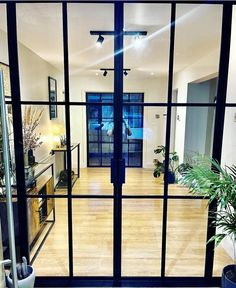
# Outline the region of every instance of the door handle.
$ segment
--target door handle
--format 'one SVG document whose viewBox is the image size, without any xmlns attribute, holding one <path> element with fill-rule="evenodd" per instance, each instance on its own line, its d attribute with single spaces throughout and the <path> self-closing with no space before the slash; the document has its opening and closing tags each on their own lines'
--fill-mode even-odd
<svg viewBox="0 0 236 288">
<path fill-rule="evenodd" d="M 5 265 L 3 266 L 7 265 L 11 265 L 11 260 L 9 259 L 4 259 L 6 260 L 1 260 L 0 263 L 0 265 Z"/>
</svg>

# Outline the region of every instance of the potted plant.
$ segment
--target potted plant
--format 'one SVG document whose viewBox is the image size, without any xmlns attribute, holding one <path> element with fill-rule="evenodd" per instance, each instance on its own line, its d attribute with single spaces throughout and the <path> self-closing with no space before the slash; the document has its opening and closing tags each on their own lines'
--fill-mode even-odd
<svg viewBox="0 0 236 288">
<path fill-rule="evenodd" d="M 41 140 L 40 142 L 41 134 L 37 132 L 37 128 L 40 122 L 42 116 L 43 110 L 44 109 L 39 109 L 38 107 L 26 106 L 24 110 L 22 127 L 23 125 L 23 144 L 25 159 L 25 166 L 30 166 L 34 165 L 35 161 L 33 154 L 33 150 L 34 150 L 39 147 L 40 147 L 43 142 Z"/>
<path fill-rule="evenodd" d="M 170 152 L 169 155 L 169 162 L 168 179 L 168 183 L 171 184 L 175 183 L 175 173 L 176 167 L 175 167 L 179 160 L 179 158 L 176 152 Z M 165 160 L 162 162 L 157 159 L 154 159 L 154 163 L 155 167 L 153 174 L 154 177 L 160 177 L 161 173 L 164 173 L 165 171 Z M 154 151 L 155 154 L 161 154 L 162 158 L 165 159 L 166 151 L 166 150 L 165 146 L 161 145 L 159 145 Z"/>
<path fill-rule="evenodd" d="M 35 277 L 35 273 L 33 267 L 27 264 L 27 261 L 25 257 L 22 257 L 22 263 L 17 264 L 17 268 L 16 266 L 17 271 L 18 287 L 21 288 L 32 288 L 34 287 Z M 7 285 L 9 288 L 13 288 L 13 282 L 11 276 L 11 272 L 7 277 Z"/>
<path fill-rule="evenodd" d="M 181 177 L 185 174 L 185 172 L 193 168 L 193 167 L 190 163 L 186 162 L 187 163 L 181 163 L 176 169 L 176 170 L 178 173 L 178 181 L 179 181 Z"/>
<path fill-rule="evenodd" d="M 198 157 L 195 161 L 195 163 L 191 169 L 187 169 L 180 180 L 180 183 L 188 187 L 191 193 L 195 195 L 200 195 L 209 199 L 208 201 L 209 205 L 213 201 L 215 201 L 217 206 L 217 211 L 211 211 L 212 223 L 216 229 L 216 234 L 207 241 L 209 242 L 214 241 L 217 247 L 226 237 L 232 241 L 234 253 L 234 265 L 228 265 L 223 269 L 222 278 L 222 287 L 227 288 L 236 287 L 236 241 L 236 169 L 236 165 L 221 167 L 217 161 L 213 159 L 200 158 Z"/>
<path fill-rule="evenodd" d="M 37 132 L 37 128 L 40 122 L 42 115 L 43 111 L 44 110 L 37 107 L 30 106 L 26 106 L 24 110 L 22 126 L 23 130 L 23 140 L 24 156 L 25 172 L 25 176 L 26 188 L 30 187 L 31 188 L 35 186 L 36 182 L 34 178 L 34 170 L 33 166 L 36 164 L 35 159 L 33 152 L 36 148 L 40 147 L 43 142 L 41 140 L 40 142 L 41 134 Z"/>
</svg>

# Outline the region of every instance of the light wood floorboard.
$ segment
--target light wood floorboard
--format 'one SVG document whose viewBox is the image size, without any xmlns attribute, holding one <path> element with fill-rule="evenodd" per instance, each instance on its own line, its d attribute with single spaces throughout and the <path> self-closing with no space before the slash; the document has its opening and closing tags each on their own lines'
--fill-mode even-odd
<svg viewBox="0 0 236 288">
<path fill-rule="evenodd" d="M 74 276 L 111 276 L 113 272 L 113 261 L 112 257 L 113 249 L 113 199 L 73 199 L 73 214 Z M 122 276 L 160 276 L 161 262 L 162 218 L 163 201 L 154 199 L 123 199 L 122 228 L 123 232 L 122 245 Z M 203 276 L 205 259 L 205 248 L 207 217 L 206 200 L 173 199 L 168 202 L 167 242 L 166 271 L 166 276 Z M 67 199 L 56 199 L 56 222 L 37 258 L 34 263 L 37 275 L 44 276 L 53 276 L 68 275 Z M 128 168 L 127 172 L 126 183 L 123 190 L 123 194 L 136 195 L 163 195 L 163 178 L 155 179 L 152 175 L 152 170 L 146 169 Z M 77 181 L 73 189 L 74 194 L 105 195 L 114 193 L 110 181 L 109 168 L 89 168 L 81 170 L 81 177 Z M 220 276 L 223 266 L 232 262 L 220 246 L 216 251 L 214 270 L 214 275 Z M 169 185 L 169 193 L 173 195 L 182 195 L 188 193 L 187 189 L 176 184 Z M 57 190 L 55 193 L 64 194 L 67 192 Z"/>
</svg>

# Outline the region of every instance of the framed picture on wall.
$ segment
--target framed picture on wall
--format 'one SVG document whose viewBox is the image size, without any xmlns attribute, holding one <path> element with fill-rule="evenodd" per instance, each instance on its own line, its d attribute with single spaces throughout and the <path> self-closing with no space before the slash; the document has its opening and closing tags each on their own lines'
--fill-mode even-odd
<svg viewBox="0 0 236 288">
<path fill-rule="evenodd" d="M 10 76 L 9 65 L 8 65 L 4 63 L 0 62 L 0 68 L 3 72 L 4 89 L 5 97 L 11 97 L 11 93 L 10 80 Z"/>
<path fill-rule="evenodd" d="M 57 80 L 49 76 L 48 79 L 49 98 L 49 101 L 52 102 L 57 102 Z M 56 118 L 57 118 L 57 105 L 55 105 L 51 104 L 50 106 L 49 104 L 49 112 L 50 120 Z"/>
</svg>

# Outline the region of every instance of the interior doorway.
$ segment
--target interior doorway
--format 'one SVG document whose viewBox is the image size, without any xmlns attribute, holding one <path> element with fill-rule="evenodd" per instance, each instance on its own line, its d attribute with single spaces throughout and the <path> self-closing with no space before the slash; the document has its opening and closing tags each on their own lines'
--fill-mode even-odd
<svg viewBox="0 0 236 288">
<path fill-rule="evenodd" d="M 87 167 L 109 167 L 113 152 L 114 137 L 113 132 L 114 131 L 113 106 L 105 105 L 101 106 L 93 105 L 88 106 L 86 111 L 87 117 Z M 142 167 L 143 151 L 143 106 L 128 105 L 123 107 L 123 118 L 122 137 L 123 157 L 125 160 L 126 167 Z M 104 103 L 113 101 L 114 93 L 95 93 L 86 93 L 86 98 L 88 103 L 93 103 L 100 102 Z M 123 99 L 124 103 L 137 102 L 143 102 L 144 94 L 142 93 L 123 93 Z"/>
<path fill-rule="evenodd" d="M 194 155 L 204 155 L 209 158 L 212 154 L 212 145 L 213 141 L 214 125 L 215 112 L 214 107 L 187 107 L 186 112 L 186 125 L 184 151 L 184 159 L 187 163 Z M 216 98 L 217 84 L 217 77 L 209 80 L 197 83 L 189 83 L 188 86 L 187 103 L 214 103 Z"/>
</svg>

